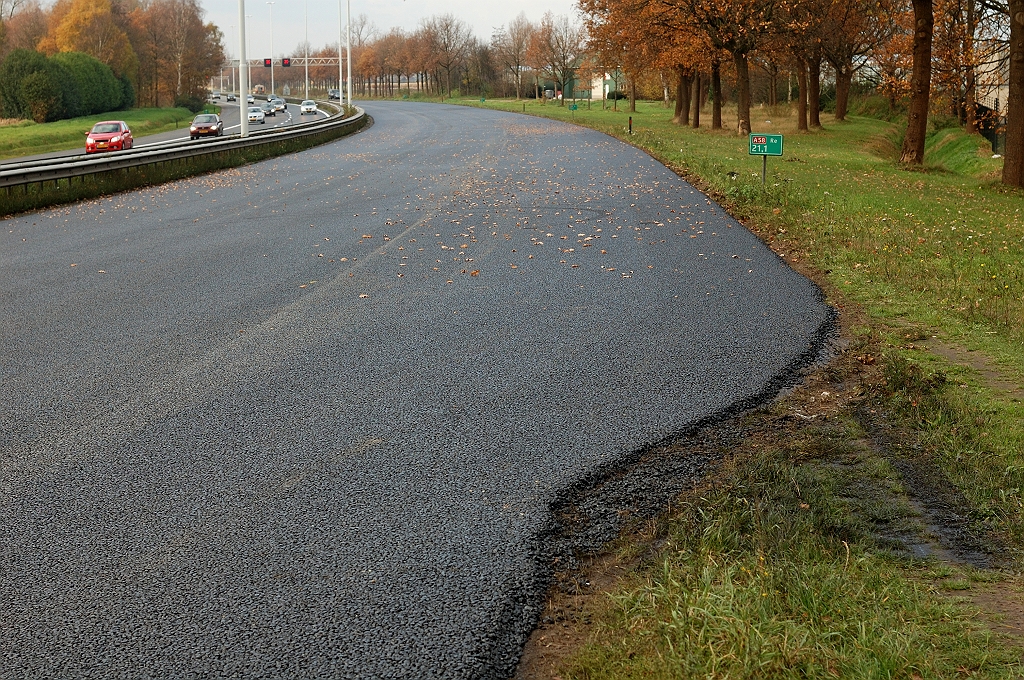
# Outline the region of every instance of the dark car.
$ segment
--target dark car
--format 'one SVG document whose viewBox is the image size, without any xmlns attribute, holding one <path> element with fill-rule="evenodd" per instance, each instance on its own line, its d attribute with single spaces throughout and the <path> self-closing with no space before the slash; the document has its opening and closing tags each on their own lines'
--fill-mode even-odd
<svg viewBox="0 0 1024 680">
<path fill-rule="evenodd" d="M 328 89 L 328 100 L 340 100 L 341 96 L 340 94 L 340 90 L 336 89 Z"/>
<path fill-rule="evenodd" d="M 86 145 L 86 154 L 104 151 L 112 151 L 130 149 L 133 145 L 133 139 L 131 131 L 124 121 L 104 121 L 95 124 L 87 136 Z"/>
<path fill-rule="evenodd" d="M 199 114 L 194 119 L 190 127 L 190 139 L 207 136 L 221 136 L 223 133 L 223 122 L 217 114 Z"/>
<path fill-rule="evenodd" d="M 233 102 L 237 100 L 236 95 L 234 94 L 228 94 L 226 97 L 226 101 L 229 102 Z"/>
<path fill-rule="evenodd" d="M 261 102 L 259 105 L 263 112 L 265 116 L 276 116 L 276 108 L 273 103 L 269 102 Z"/>
</svg>

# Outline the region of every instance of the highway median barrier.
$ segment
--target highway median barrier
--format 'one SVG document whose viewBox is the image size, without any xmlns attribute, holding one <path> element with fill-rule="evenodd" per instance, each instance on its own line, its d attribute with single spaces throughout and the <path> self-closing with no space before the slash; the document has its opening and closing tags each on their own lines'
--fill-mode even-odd
<svg viewBox="0 0 1024 680">
<path fill-rule="evenodd" d="M 100 156 L 75 156 L 20 163 L 0 164 L 0 216 L 4 216 L 162 183 L 226 168 L 235 167 L 321 145 L 362 129 L 370 119 L 362 109 L 351 111 L 332 103 L 317 101 L 318 108 L 334 112 L 328 118 L 274 130 L 253 132 L 246 138 L 236 136 L 200 141 L 179 140 Z"/>
</svg>

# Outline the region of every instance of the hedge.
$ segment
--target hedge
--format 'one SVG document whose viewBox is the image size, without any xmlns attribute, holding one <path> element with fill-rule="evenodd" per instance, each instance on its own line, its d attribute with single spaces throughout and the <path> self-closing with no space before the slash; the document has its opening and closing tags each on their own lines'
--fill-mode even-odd
<svg viewBox="0 0 1024 680">
<path fill-rule="evenodd" d="M 40 53 L 23 49 L 12 50 L 0 66 L 0 110 L 6 118 L 30 118 L 40 123 L 128 108 L 134 105 L 134 89 L 126 78 L 118 79 L 109 67 L 90 55 L 75 52 L 59 53 L 49 58 Z"/>
</svg>

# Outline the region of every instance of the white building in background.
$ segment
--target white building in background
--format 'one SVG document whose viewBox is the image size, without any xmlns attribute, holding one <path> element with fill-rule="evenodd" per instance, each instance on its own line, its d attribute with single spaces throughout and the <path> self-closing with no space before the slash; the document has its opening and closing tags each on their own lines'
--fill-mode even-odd
<svg viewBox="0 0 1024 680">
<path fill-rule="evenodd" d="M 979 65 L 976 75 L 976 99 L 977 103 L 997 112 L 1001 116 L 1005 116 L 1007 111 L 1008 91 L 1008 48 L 1002 43 L 993 43 L 979 42 L 977 46 L 979 54 L 984 54 L 984 61 Z"/>
<path fill-rule="evenodd" d="M 606 99 L 609 93 L 617 90 L 621 90 L 625 85 L 625 80 L 621 72 L 617 71 L 600 73 L 595 72 L 591 77 L 589 85 L 592 99 L 601 100 Z M 584 85 L 581 81 L 581 91 Z"/>
</svg>

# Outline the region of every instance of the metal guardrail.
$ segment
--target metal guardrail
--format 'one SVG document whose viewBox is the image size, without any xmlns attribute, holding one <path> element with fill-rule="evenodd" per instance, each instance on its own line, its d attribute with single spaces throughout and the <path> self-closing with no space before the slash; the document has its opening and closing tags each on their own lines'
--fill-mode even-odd
<svg viewBox="0 0 1024 680">
<path fill-rule="evenodd" d="M 0 188 L 8 188 L 22 185 L 80 177 L 93 174 L 191 158 L 284 141 L 319 134 L 328 130 L 337 131 L 350 127 L 357 129 L 367 121 L 365 111 L 357 108 L 357 114 L 346 119 L 342 117 L 344 110 L 332 103 L 317 102 L 332 108 L 338 108 L 338 112 L 324 120 L 297 124 L 282 129 L 253 132 L 246 138 L 234 135 L 210 141 L 173 140 L 144 147 L 97 157 L 91 156 L 78 156 L 44 159 L 0 166 Z"/>
</svg>

